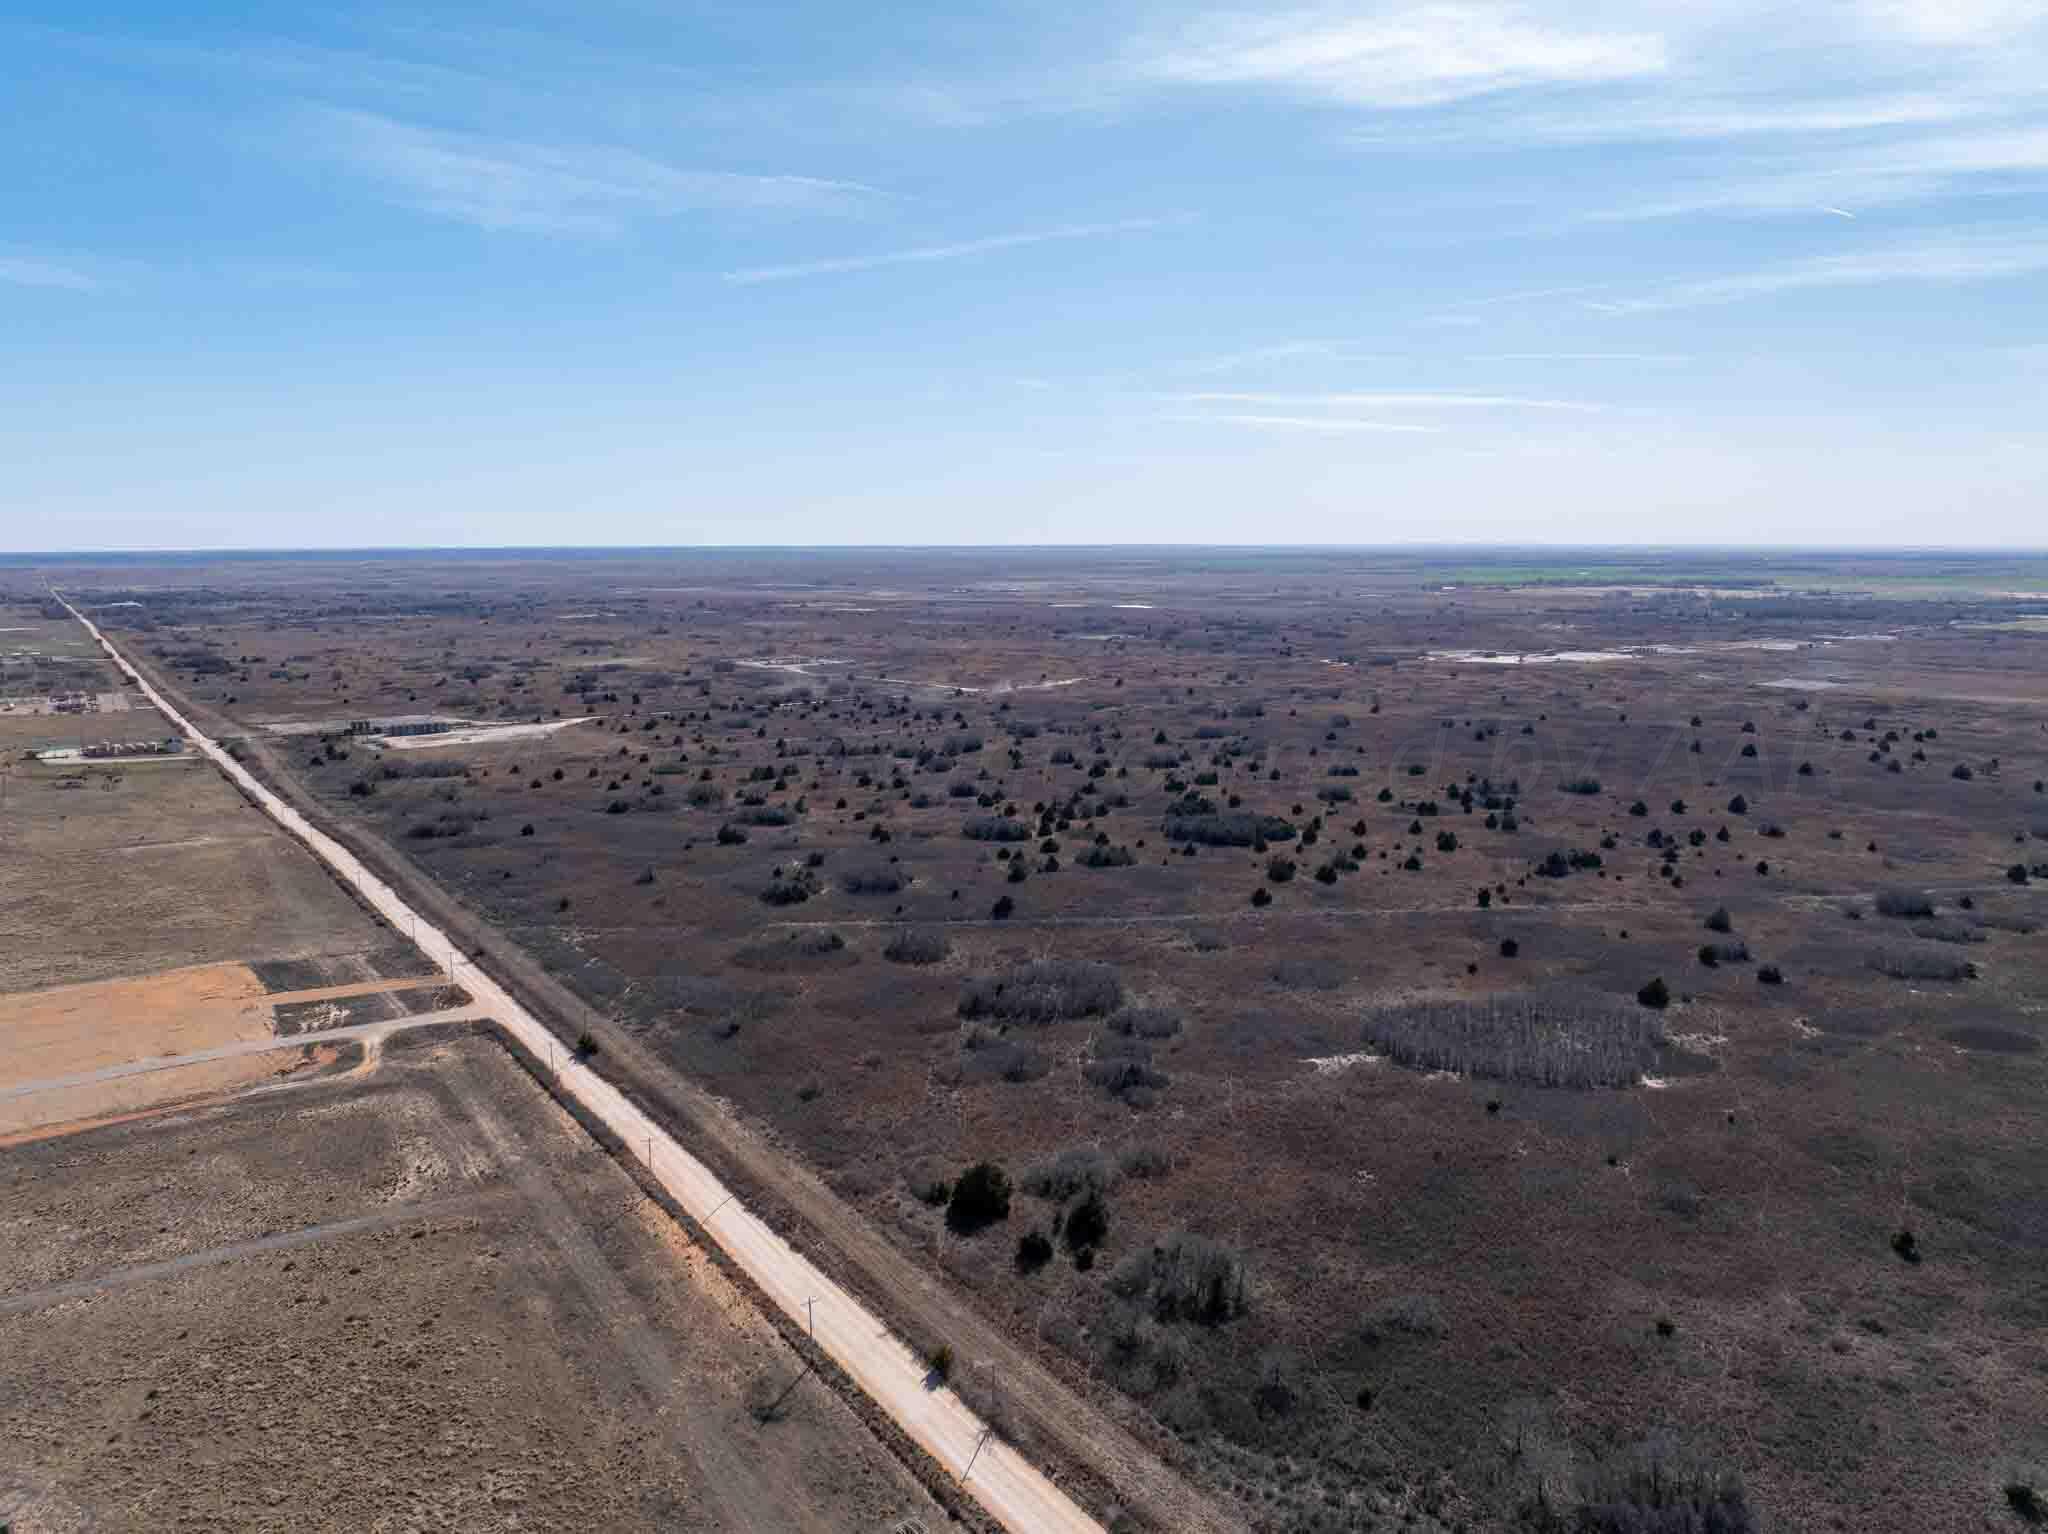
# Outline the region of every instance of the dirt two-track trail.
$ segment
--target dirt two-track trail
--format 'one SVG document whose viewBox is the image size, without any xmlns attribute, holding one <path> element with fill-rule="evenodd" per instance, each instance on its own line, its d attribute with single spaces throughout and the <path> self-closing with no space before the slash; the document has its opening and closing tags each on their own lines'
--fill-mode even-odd
<svg viewBox="0 0 2048 1534">
<path fill-rule="evenodd" d="M 557 1070 L 561 1088 L 645 1162 L 649 1171 L 775 1306 L 813 1332 L 817 1345 L 936 1462 L 955 1477 L 991 1516 L 1014 1534 L 1104 1534 L 1103 1526 L 1039 1469 L 1001 1441 L 949 1390 L 933 1387 L 926 1364 L 871 1311 L 798 1252 L 742 1203 L 713 1173 L 611 1084 L 574 1060 L 544 1024 L 338 841 L 322 832 L 202 733 L 131 665 L 82 612 L 64 605 L 157 709 L 256 804 L 320 858 L 369 905 L 468 990 L 477 1013 L 494 1019 L 528 1051 Z"/>
</svg>

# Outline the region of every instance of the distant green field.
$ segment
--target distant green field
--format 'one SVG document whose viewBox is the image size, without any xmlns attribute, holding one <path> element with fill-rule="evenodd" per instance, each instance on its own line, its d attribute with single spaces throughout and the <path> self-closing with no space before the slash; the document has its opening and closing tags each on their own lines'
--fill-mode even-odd
<svg viewBox="0 0 2048 1534">
<path fill-rule="evenodd" d="M 1603 559 L 1597 553 L 1556 561 L 1472 559 L 1469 554 L 1437 561 L 1417 560 L 1417 578 L 1446 584 L 1493 586 L 1581 584 L 1682 584 L 1788 590 L 1854 590 L 1886 595 L 2027 591 L 2048 597 L 2048 557 L 2038 556 L 1868 553 L 1771 555 L 1727 555 L 1648 557 L 1632 550 L 1626 557 Z"/>
</svg>

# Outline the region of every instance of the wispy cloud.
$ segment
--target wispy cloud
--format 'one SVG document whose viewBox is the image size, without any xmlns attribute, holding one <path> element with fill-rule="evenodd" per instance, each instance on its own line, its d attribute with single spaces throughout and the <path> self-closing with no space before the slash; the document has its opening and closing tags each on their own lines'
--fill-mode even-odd
<svg viewBox="0 0 2048 1534">
<path fill-rule="evenodd" d="M 1528 302 L 1563 297 L 1571 297 L 1604 290 L 1612 285 L 1607 283 L 1579 283 L 1531 289 L 1524 289 L 1467 300 L 1447 306 L 1448 313 L 1501 306 L 1517 305 Z"/>
<path fill-rule="evenodd" d="M 714 209 L 822 213 L 847 211 L 874 195 L 874 189 L 858 183 L 791 175 L 760 175 L 681 168 L 630 150 L 608 146 L 543 144 L 479 134 L 428 129 L 370 112 L 310 107 L 300 117 L 305 136 L 321 153 L 378 182 L 403 204 L 484 229 L 556 234 L 605 235 L 620 232 L 632 219 Z"/>
<path fill-rule="evenodd" d="M 1368 392 L 1278 393 L 1234 391 L 1201 391 L 1158 396 L 1164 403 L 1193 408 L 1158 415 L 1159 420 L 1305 433 L 1439 435 L 1450 429 L 1440 420 L 1427 419 L 1432 415 L 1527 410 L 1591 413 L 1606 407 L 1578 401 L 1510 395 L 1457 392 Z"/>
<path fill-rule="evenodd" d="M 1221 425 L 1288 431 L 1393 434 L 1440 434 L 1444 427 L 1408 422 L 1383 422 L 1344 417 L 1316 417 L 1277 415 L 1257 413 L 1168 413 L 1154 417 L 1162 421 L 1188 424 Z"/>
<path fill-rule="evenodd" d="M 499 107 L 514 108 L 522 95 L 530 102 L 540 80 L 502 81 L 469 67 L 474 49 L 452 55 L 449 64 L 320 44 L 275 34 L 211 31 L 210 40 L 174 39 L 151 30 L 100 30 L 9 22 L 5 34 L 10 45 L 35 48 L 57 58 L 115 68 L 124 74 L 184 79 L 203 83 L 208 90 L 231 93 L 257 89 L 322 100 L 380 100 L 446 109 L 452 101 L 474 105 L 490 93 Z"/>
<path fill-rule="evenodd" d="M 1149 39 L 1134 51 L 1130 68 L 1143 81 L 1184 85 L 1269 87 L 1348 106 L 1409 109 L 1520 88 L 1607 82 L 1660 74 L 1668 65 L 1664 41 L 1653 32 L 1588 30 L 1560 19 L 1549 24 L 1529 17 L 1526 7 L 1448 0 L 1439 3 L 1373 8 L 1361 16 L 1355 8 L 1314 10 L 1275 15 L 1250 12 L 1210 16 L 1169 37 Z"/>
<path fill-rule="evenodd" d="M 1622 144 L 1657 146 L 1672 155 L 1653 191 L 1586 214 L 1597 221 L 1700 214 L 1804 215 L 2036 189 L 2048 166 L 2040 82 L 2048 72 L 2048 7 L 2035 0 L 1859 0 L 1791 10 L 1759 0 L 1639 0 L 1622 11 L 1569 0 L 1519 0 L 1511 6 L 1360 1 L 1363 15 L 1211 20 L 1191 29 L 1196 40 L 1147 55 L 1153 76 L 1214 85 L 1282 86 L 1326 103 L 1366 108 L 1339 137 L 1358 148 L 1418 154 L 1448 148 L 1526 153 L 1533 149 Z M 1627 15 L 1625 32 L 1587 17 Z"/>
<path fill-rule="evenodd" d="M 1609 362 L 1632 363 L 1680 363 L 1692 360 L 1687 354 L 1616 351 L 1579 351 L 1575 352 L 1513 352 L 1468 355 L 1464 360 L 1474 362 Z"/>
<path fill-rule="evenodd" d="M 87 293 L 103 291 L 103 284 L 92 276 L 68 266 L 43 260 L 0 253 L 0 282 L 17 286 Z"/>
<path fill-rule="evenodd" d="M 1937 127 L 1997 113 L 2004 104 L 1959 92 L 1822 96 L 1677 94 L 1663 89 L 1584 97 L 1567 106 L 1516 104 L 1510 113 L 1473 112 L 1435 118 L 1382 120 L 1349 133 L 1347 141 L 1366 147 L 1452 147 L 1496 143 L 1515 149 L 1535 144 L 1568 146 L 1623 142 L 1686 144 L 1711 141 L 1843 137 L 1886 130 Z"/>
<path fill-rule="evenodd" d="M 2033 112 L 2048 44 L 2048 9 L 2038 0 L 1846 0 L 1800 8 L 1758 0 L 1307 0 L 1263 10 L 1242 0 L 1212 0 L 1187 7 L 1149 6 L 1157 20 L 1115 38 L 1117 6 L 1102 8 L 1101 27 L 1068 23 L 1075 52 L 995 79 L 969 76 L 872 87 L 868 104 L 953 127 L 1048 113 L 1112 113 L 1163 93 L 1200 88 L 1258 91 L 1361 112 L 1348 137 L 1361 144 L 1406 146 L 1686 142 L 1855 135 Z"/>
<path fill-rule="evenodd" d="M 1187 359 L 1169 365 L 1178 371 L 1203 375 L 1228 373 L 1280 364 L 1303 362 L 1334 362 L 1345 358 L 1343 348 L 1334 342 L 1315 340 L 1300 340 L 1274 343 L 1231 353 Z"/>
<path fill-rule="evenodd" d="M 1178 402 L 1193 404 L 1230 404 L 1337 410 L 1409 411 L 1525 409 L 1574 412 L 1598 412 L 1605 406 L 1572 400 L 1455 392 L 1346 392 L 1307 394 L 1220 392 L 1211 391 L 1169 396 Z"/>
<path fill-rule="evenodd" d="M 1798 292 L 1889 283 L 1964 283 L 2029 276 L 2048 271 L 2048 228 L 1988 234 L 1945 236 L 1674 284 L 1641 296 L 1613 298 L 1591 306 L 1620 316 L 1731 303 Z"/>
<path fill-rule="evenodd" d="M 1851 220 L 1861 211 L 1948 196 L 2036 189 L 2048 170 L 2048 123 L 1898 138 L 1850 149 L 1809 146 L 1796 154 L 1739 158 L 1712 166 L 1692 189 L 1593 216 L 1594 221 L 1649 219 L 1713 212 L 1805 215 L 1816 211 Z"/>
<path fill-rule="evenodd" d="M 1325 371 L 1337 367 L 1433 364 L 1447 360 L 1439 348 L 1427 352 L 1355 349 L 1343 342 L 1302 340 L 1272 343 L 1231 353 L 1161 362 L 1160 372 L 1206 378 L 1248 372 L 1279 374 Z M 1587 349 L 1472 353 L 1449 359 L 1466 363 L 1620 363 L 1665 364 L 1691 361 L 1688 355 L 1665 352 Z M 1246 400 L 1312 397 L 1299 394 L 1282 395 L 1253 391 L 1211 391 L 1193 394 L 1177 393 L 1164 397 L 1175 399 Z M 1445 403 L 1451 400 L 1510 402 L 1508 398 L 1461 391 L 1424 391 L 1398 396 L 1411 401 Z M 1532 401 L 1516 396 L 1512 402 L 1531 408 L 1602 408 L 1573 401 Z M 1387 399 L 1388 395 L 1313 395 L 1317 399 Z M 1576 285 L 1563 291 L 1574 294 L 1607 290 L 1608 286 Z"/>
<path fill-rule="evenodd" d="M 914 247 L 875 254 L 737 269 L 723 274 L 728 283 L 749 285 L 899 266 L 944 262 L 1015 248 L 1055 242 L 1104 238 L 1153 231 L 1185 221 L 1177 219 L 1142 218 L 1104 223 L 1066 225 L 1047 229 L 984 237 L 971 240 Z"/>
</svg>

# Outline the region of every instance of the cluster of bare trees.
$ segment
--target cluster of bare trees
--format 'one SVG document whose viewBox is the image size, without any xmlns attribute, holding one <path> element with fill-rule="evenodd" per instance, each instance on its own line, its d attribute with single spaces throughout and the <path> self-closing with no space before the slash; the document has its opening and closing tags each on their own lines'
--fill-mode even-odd
<svg viewBox="0 0 2048 1534">
<path fill-rule="evenodd" d="M 1045 959 L 1018 964 L 998 973 L 972 976 L 964 986 L 958 1008 L 960 1017 L 1039 1023 L 1112 1014 L 1123 1002 L 1122 984 L 1114 967 L 1097 961 Z"/>
<path fill-rule="evenodd" d="M 1536 996 L 1518 996 L 1478 1000 L 1419 1000 L 1378 1007 L 1366 1015 L 1364 1040 L 1405 1066 L 1562 1087 L 1620 1087 L 1638 1084 L 1663 1041 L 1662 1029 L 1652 1014 L 1599 1002 Z"/>
</svg>

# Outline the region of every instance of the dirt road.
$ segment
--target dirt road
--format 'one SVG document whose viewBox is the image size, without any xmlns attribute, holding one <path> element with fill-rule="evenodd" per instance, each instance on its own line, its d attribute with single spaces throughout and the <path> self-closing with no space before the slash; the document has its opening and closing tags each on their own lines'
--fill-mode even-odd
<svg viewBox="0 0 2048 1534">
<path fill-rule="evenodd" d="M 295 1036 L 272 1036 L 199 1049 L 180 1054 L 145 1057 L 85 1072 L 40 1079 L 0 1087 L 0 1102 L 52 1091 L 60 1091 L 221 1060 L 267 1054 L 293 1052 L 312 1045 L 346 1041 L 379 1042 L 392 1033 L 422 1026 L 486 1019 L 490 1015 L 473 1004 L 400 1018 L 332 1028 Z"/>
<path fill-rule="evenodd" d="M 925 1364 L 873 1315 L 757 1218 L 707 1169 L 611 1085 L 564 1056 L 548 1029 L 337 841 L 325 835 L 199 731 L 137 673 L 139 686 L 151 703 L 252 800 L 303 843 L 398 931 L 407 933 L 435 964 L 443 964 L 472 997 L 477 1010 L 495 1019 L 539 1060 L 556 1062 L 563 1091 L 642 1156 L 651 1173 L 779 1309 L 810 1327 L 819 1346 L 938 1463 L 957 1477 L 969 1472 L 965 1487 L 988 1512 L 1014 1534 L 1103 1534 L 1101 1526 L 1043 1474 L 989 1434 L 985 1425 L 946 1389 L 933 1387 Z M 65 605 L 123 672 L 135 671 L 93 623 L 69 604 Z"/>
</svg>

